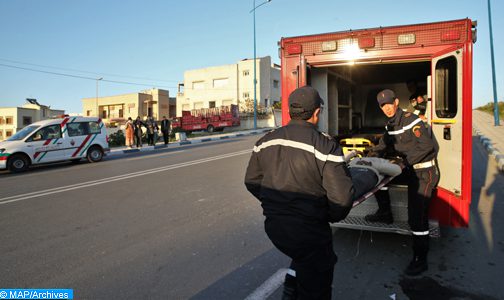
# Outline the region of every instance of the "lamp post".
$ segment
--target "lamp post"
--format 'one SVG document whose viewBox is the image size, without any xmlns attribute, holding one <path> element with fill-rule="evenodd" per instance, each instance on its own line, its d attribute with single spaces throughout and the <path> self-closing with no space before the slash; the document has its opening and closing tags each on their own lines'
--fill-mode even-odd
<svg viewBox="0 0 504 300">
<path fill-rule="evenodd" d="M 99 81 L 100 81 L 104 78 L 102 77 L 96 79 L 96 96 L 95 100 L 97 117 L 99 118 L 100 116 L 99 112 L 98 99 L 98 85 Z"/>
<path fill-rule="evenodd" d="M 256 25 L 255 18 L 255 13 L 256 9 L 265 4 L 269 2 L 271 2 L 271 0 L 264 1 L 264 2 L 256 6 L 256 2 L 257 1 L 253 0 L 253 9 L 249 12 L 254 14 L 253 15 L 253 28 L 254 48 L 254 61 L 253 59 L 254 67 L 254 79 L 253 77 L 254 83 L 253 82 L 254 88 L 254 129 L 257 129 L 257 103 L 256 86 L 257 82 L 256 77 L 256 28 L 255 23 Z"/>
<path fill-rule="evenodd" d="M 499 110 L 497 96 L 496 80 L 495 71 L 494 53 L 493 44 L 492 22 L 491 17 L 491 11 L 490 0 L 488 0 L 488 15 L 489 23 L 490 43 L 491 53 L 492 75 L 493 88 L 494 104 L 494 126 L 498 126 L 500 125 L 499 114 Z"/>
</svg>

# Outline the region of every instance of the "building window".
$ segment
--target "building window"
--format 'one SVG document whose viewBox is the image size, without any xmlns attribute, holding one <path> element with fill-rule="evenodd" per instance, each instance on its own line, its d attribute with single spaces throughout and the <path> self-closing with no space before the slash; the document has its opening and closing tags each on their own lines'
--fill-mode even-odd
<svg viewBox="0 0 504 300">
<path fill-rule="evenodd" d="M 279 81 L 277 80 L 273 80 L 273 86 L 274 88 L 278 88 L 279 86 Z"/>
<path fill-rule="evenodd" d="M 24 116 L 23 119 L 23 126 L 26 126 L 32 123 L 32 117 L 28 117 Z"/>
<path fill-rule="evenodd" d="M 107 118 L 107 112 L 108 111 L 104 110 L 102 112 L 102 118 L 105 119 Z"/>
<path fill-rule="evenodd" d="M 243 70 L 242 74 L 244 75 L 242 76 L 249 76 L 249 70 Z"/>
<path fill-rule="evenodd" d="M 123 118 L 123 109 L 121 109 L 123 108 L 119 109 L 119 118 Z"/>
<path fill-rule="evenodd" d="M 12 131 L 10 130 L 6 130 L 6 136 L 7 138 L 11 136 L 12 136 Z"/>
<path fill-rule="evenodd" d="M 228 78 L 222 78 L 218 79 L 214 79 L 213 82 L 213 87 L 215 88 L 224 87 L 228 85 Z"/>
<path fill-rule="evenodd" d="M 7 121 L 5 121 L 7 125 L 12 125 L 13 123 L 13 117 L 6 117 L 5 120 Z"/>
<path fill-rule="evenodd" d="M 209 108 L 215 108 L 216 106 L 216 102 L 214 101 L 209 101 Z"/>
<path fill-rule="evenodd" d="M 268 107 L 268 99 L 266 99 L 264 100 L 265 106 L 266 107 Z"/>
<path fill-rule="evenodd" d="M 246 99 L 250 98 L 250 93 L 248 92 L 244 92 L 243 94 L 243 98 Z"/>
<path fill-rule="evenodd" d="M 203 90 L 204 88 L 204 81 L 195 81 L 197 82 L 193 82 L 193 90 Z"/>
</svg>

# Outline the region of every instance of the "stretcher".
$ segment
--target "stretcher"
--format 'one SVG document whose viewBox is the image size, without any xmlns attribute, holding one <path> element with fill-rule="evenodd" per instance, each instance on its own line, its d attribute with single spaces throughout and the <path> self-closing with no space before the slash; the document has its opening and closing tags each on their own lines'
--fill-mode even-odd
<svg viewBox="0 0 504 300">
<path fill-rule="evenodd" d="M 352 208 L 353 208 L 359 205 L 365 201 L 370 198 L 377 192 L 384 187 L 393 180 L 396 176 L 384 176 L 384 178 L 373 188 L 369 191 L 358 197 L 353 201 Z"/>
</svg>

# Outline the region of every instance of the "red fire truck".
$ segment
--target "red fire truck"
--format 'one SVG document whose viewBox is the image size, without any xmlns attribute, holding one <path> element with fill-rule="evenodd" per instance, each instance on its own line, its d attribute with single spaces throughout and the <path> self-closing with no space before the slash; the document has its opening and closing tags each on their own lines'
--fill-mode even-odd
<svg viewBox="0 0 504 300">
<path fill-rule="evenodd" d="M 209 132 L 222 131 L 225 127 L 238 126 L 240 125 L 240 120 L 238 106 L 236 105 L 232 105 L 228 106 L 222 106 L 219 108 L 210 108 L 194 109 L 190 111 L 182 111 L 182 116 L 174 119 L 172 123 L 172 129 L 180 128 L 182 131 L 189 132 L 200 130 L 205 130 Z"/>
<path fill-rule="evenodd" d="M 425 91 L 427 103 L 426 121 L 439 146 L 438 164 L 441 178 L 431 206 L 431 218 L 438 224 L 460 227 L 468 227 L 471 196 L 472 140 L 472 68 L 473 44 L 476 40 L 476 23 L 468 19 L 412 25 L 384 27 L 283 38 L 279 41 L 281 62 L 282 99 L 288 99 L 289 94 L 297 87 L 310 85 L 317 89 L 326 103 L 319 124 L 320 129 L 339 139 L 364 138 L 372 142 L 377 140 L 384 131 L 385 118 L 376 101 L 377 92 L 387 88 L 395 91 L 400 100 L 400 107 L 405 110 L 410 109 L 407 81 L 414 80 Z M 396 222 L 390 226 L 379 226 L 365 221 L 363 216 L 375 210 L 376 201 L 367 201 L 353 209 L 348 218 L 333 226 L 395 232 L 409 234 L 406 211 L 407 203 L 406 186 L 389 186 Z M 284 126 L 289 120 L 288 101 L 282 101 L 282 118 Z"/>
</svg>

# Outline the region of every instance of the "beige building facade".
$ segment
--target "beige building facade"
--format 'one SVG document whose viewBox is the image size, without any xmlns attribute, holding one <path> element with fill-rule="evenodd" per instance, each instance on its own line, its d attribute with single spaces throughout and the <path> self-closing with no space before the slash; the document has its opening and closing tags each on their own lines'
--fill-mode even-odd
<svg viewBox="0 0 504 300">
<path fill-rule="evenodd" d="M 176 109 L 176 98 L 169 98 L 169 91 L 160 89 L 151 89 L 135 93 L 95 98 L 82 98 L 83 110 L 82 116 L 97 116 L 101 118 L 105 124 L 112 126 L 124 123 L 130 117 L 134 120 L 138 115 L 143 119 L 150 117 L 159 120 L 164 116 L 169 117 L 175 117 Z"/>
<path fill-rule="evenodd" d="M 48 106 L 39 104 L 36 99 L 25 99 L 28 101 L 21 107 L 0 107 L 0 141 L 8 138 L 24 127 L 33 123 L 65 114 L 65 110 L 60 110 L 52 109 Z"/>
<path fill-rule="evenodd" d="M 241 111 L 248 104 L 253 103 L 254 95 L 254 87 L 253 83 L 254 73 L 254 59 L 246 59 L 234 64 L 226 65 L 186 71 L 184 74 L 184 82 L 179 85 L 179 91 L 177 95 L 177 107 L 176 116 L 182 116 L 182 110 L 187 110 L 225 106 L 232 104 L 239 104 Z M 271 57 L 268 56 L 256 59 L 256 74 L 257 84 L 256 88 L 257 100 L 257 104 L 264 107 L 268 107 L 279 101 L 281 96 L 280 87 L 280 66 L 271 63 Z"/>
</svg>

